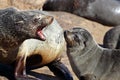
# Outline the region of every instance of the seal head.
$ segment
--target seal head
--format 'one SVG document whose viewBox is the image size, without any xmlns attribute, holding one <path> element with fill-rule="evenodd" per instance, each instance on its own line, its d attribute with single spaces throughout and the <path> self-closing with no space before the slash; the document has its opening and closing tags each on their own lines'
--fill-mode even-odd
<svg viewBox="0 0 120 80">
<path fill-rule="evenodd" d="M 92 39 L 92 36 L 89 36 L 91 35 L 84 32 L 88 30 L 85 30 L 81 28 L 74 28 L 69 30 L 64 31 L 65 41 L 66 39 L 67 45 L 68 48 L 79 47 L 80 50 L 81 48 L 81 50 L 87 46 L 88 44 L 89 46 L 89 42 L 87 41 L 92 41 L 93 37 Z"/>
</svg>

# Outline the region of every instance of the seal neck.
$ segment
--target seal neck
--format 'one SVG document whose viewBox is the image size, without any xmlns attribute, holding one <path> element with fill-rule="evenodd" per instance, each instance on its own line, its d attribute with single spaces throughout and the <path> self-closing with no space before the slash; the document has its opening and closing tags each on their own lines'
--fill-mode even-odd
<svg viewBox="0 0 120 80">
<path fill-rule="evenodd" d="M 86 43 L 86 45 L 83 49 L 77 48 L 79 47 L 75 48 L 77 47 L 68 48 L 67 52 L 68 51 L 67 53 L 71 55 L 71 56 L 78 57 L 78 55 L 80 59 L 81 58 L 85 57 L 90 56 L 96 53 L 97 50 L 103 50 L 99 48 L 101 47 L 93 40 L 94 41 L 92 41 L 88 43 Z"/>
<path fill-rule="evenodd" d="M 80 52 L 79 59 L 81 59 L 83 61 L 89 60 L 87 59 L 91 57 L 94 55 L 99 51 L 101 50 L 99 49 L 98 45 L 93 45 L 95 44 L 91 45 L 89 45 L 91 46 L 85 49 Z"/>
</svg>

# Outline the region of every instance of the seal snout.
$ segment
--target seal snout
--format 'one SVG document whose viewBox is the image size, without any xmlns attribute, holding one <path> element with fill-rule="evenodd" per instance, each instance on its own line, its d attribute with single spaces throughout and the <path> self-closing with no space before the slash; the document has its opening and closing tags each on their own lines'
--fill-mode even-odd
<svg viewBox="0 0 120 80">
<path fill-rule="evenodd" d="M 73 46 L 74 42 L 74 36 L 72 32 L 68 30 L 64 31 L 64 34 L 65 40 L 67 44 L 67 46 L 70 46 L 68 47 Z"/>
<path fill-rule="evenodd" d="M 64 35 L 66 42 L 68 40 L 70 35 L 71 35 L 71 32 L 67 30 L 64 31 Z"/>
<path fill-rule="evenodd" d="M 73 35 L 73 34 L 72 30 L 65 30 L 64 33 L 64 37 L 68 38 L 66 37 L 71 36 Z"/>
<path fill-rule="evenodd" d="M 52 16 L 48 16 L 47 14 L 47 16 L 43 15 L 36 15 L 33 19 L 33 23 L 38 25 L 37 28 L 36 34 L 38 35 L 41 40 L 46 40 L 46 38 L 42 31 L 45 27 L 49 26 L 53 21 L 54 18 Z"/>
</svg>

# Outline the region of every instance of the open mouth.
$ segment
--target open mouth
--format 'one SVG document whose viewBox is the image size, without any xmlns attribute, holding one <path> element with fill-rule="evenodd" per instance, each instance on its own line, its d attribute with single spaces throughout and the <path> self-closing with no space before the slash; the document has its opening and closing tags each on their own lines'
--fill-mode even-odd
<svg viewBox="0 0 120 80">
<path fill-rule="evenodd" d="M 38 26 L 37 30 L 37 34 L 41 40 L 45 41 L 46 39 L 45 35 L 44 35 L 42 30 L 46 27 L 50 25 L 53 21 L 53 17 L 49 16 L 46 17 L 41 20 L 41 22 L 40 26 Z"/>
<path fill-rule="evenodd" d="M 45 26 L 41 26 L 39 28 L 38 26 L 37 33 L 37 34 L 41 40 L 45 41 L 46 39 L 45 35 L 44 35 L 42 30 L 43 30 L 44 27 L 47 27 Z"/>
</svg>

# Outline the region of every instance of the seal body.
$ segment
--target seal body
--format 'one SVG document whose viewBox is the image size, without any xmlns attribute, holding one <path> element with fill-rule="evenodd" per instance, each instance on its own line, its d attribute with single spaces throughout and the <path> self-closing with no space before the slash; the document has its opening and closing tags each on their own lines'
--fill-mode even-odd
<svg viewBox="0 0 120 80">
<path fill-rule="evenodd" d="M 119 64 L 120 58 L 119 60 L 120 56 L 120 50 L 103 48 L 98 45 L 94 40 L 90 33 L 86 30 L 82 28 L 74 28 L 70 30 L 66 30 L 64 34 L 65 34 L 65 39 L 67 43 L 67 54 L 69 58 L 72 68 L 75 73 L 80 80 L 119 80 L 120 76 L 119 77 L 120 69 L 119 71 L 120 67 L 120 62 Z"/>
<path fill-rule="evenodd" d="M 72 10 L 73 4 L 73 0 L 46 0 L 45 4 L 43 6 L 43 10 L 47 10 L 56 11 L 63 11 L 72 12 L 73 8 Z M 61 6 L 62 3 L 63 6 Z"/>
<path fill-rule="evenodd" d="M 15 79 L 26 80 L 41 80 L 37 78 L 32 78 L 26 75 L 26 71 L 30 71 L 28 70 L 39 68 L 46 65 L 53 73 L 57 75 L 59 72 L 59 76 L 61 74 L 65 80 L 73 80 L 73 79 L 69 71 L 65 65 L 61 63 L 59 59 L 61 54 L 64 49 L 65 42 L 63 34 L 63 30 L 57 22 L 49 13 L 37 10 L 24 11 L 20 11 L 14 8 L 9 8 L 1 10 L 0 11 L 0 67 L 1 65 L 0 70 L 1 73 L 4 72 L 4 69 L 7 69 L 7 71 L 12 72 L 14 72 Z M 12 77 L 13 75 L 12 76 L 13 73 L 11 73 Z M 10 71 L 9 70 L 11 68 L 12 68 Z M 8 77 L 10 75 L 9 73 Z"/>
<path fill-rule="evenodd" d="M 14 8 L 8 8 L 6 9 L 0 10 L 0 54 L 1 52 L 0 57 L 0 62 L 3 63 L 9 64 L 13 62 L 15 60 L 16 52 L 21 43 L 26 39 L 32 38 L 41 39 L 42 39 L 38 33 L 38 31 L 43 31 L 41 30 L 52 22 L 53 18 L 51 15 L 51 17 L 43 14 L 42 12 L 38 11 L 20 11 Z"/>
<path fill-rule="evenodd" d="M 120 49 L 120 26 L 116 26 L 118 27 L 115 27 L 106 32 L 105 37 L 104 35 L 103 45 L 105 48 L 116 49 Z"/>
<path fill-rule="evenodd" d="M 41 66 L 45 65 L 59 58 L 60 58 L 61 54 L 64 49 L 65 43 L 63 32 L 63 30 L 56 21 L 55 18 L 52 23 L 50 24 L 52 25 L 50 25 L 44 29 L 43 30 L 44 35 L 46 36 L 46 40 L 45 41 L 41 41 L 36 39 L 29 39 L 25 40 L 19 48 L 18 55 L 18 57 L 22 55 L 24 55 L 28 57 L 28 59 L 34 55 L 37 55 L 41 57 L 42 58 L 37 57 L 41 60 L 38 60 L 39 64 L 38 65 Z M 36 59 L 31 59 L 31 61 L 34 60 Z M 36 65 L 38 64 L 32 63 Z M 35 65 L 30 65 L 33 66 Z"/>
<path fill-rule="evenodd" d="M 120 20 L 119 22 L 120 16 L 120 1 L 118 0 L 47 0 L 43 7 L 43 10 L 58 11 L 66 11 L 80 16 L 85 18 L 99 22 L 103 24 L 113 26 L 120 25 Z M 63 4 L 62 3 L 66 3 L 68 4 Z M 61 4 L 62 4 L 63 5 L 59 5 Z"/>
</svg>

